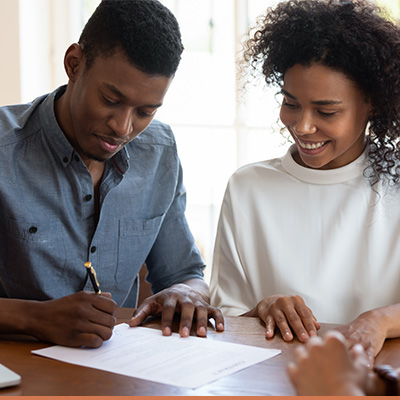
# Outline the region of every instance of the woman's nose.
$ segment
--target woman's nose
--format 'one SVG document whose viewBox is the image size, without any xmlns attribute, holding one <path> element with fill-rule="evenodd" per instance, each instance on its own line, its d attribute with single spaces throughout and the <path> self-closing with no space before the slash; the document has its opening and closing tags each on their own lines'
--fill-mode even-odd
<svg viewBox="0 0 400 400">
<path fill-rule="evenodd" d="M 307 135 L 315 133 L 317 130 L 317 128 L 313 119 L 309 112 L 301 112 L 303 113 L 299 114 L 298 118 L 293 127 L 294 130 L 297 135 Z"/>
</svg>

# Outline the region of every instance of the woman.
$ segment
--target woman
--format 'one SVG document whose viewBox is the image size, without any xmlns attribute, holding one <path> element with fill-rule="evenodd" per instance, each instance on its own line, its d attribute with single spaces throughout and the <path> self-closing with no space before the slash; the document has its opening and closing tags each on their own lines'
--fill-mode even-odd
<svg viewBox="0 0 400 400">
<path fill-rule="evenodd" d="M 400 29 L 382 16 L 378 8 L 365 0 L 356 1 L 288 0 L 269 10 L 259 21 L 254 34 L 246 43 L 243 59 L 255 73 L 261 73 L 267 85 L 277 85 L 283 98 L 279 117 L 295 143 L 282 158 L 260 162 L 239 168 L 229 181 L 222 206 L 217 234 L 211 282 L 212 302 L 227 315 L 242 315 L 259 317 L 266 323 L 266 337 L 271 338 L 278 329 L 285 340 L 290 341 L 295 335 L 304 343 L 320 329 L 318 321 L 344 324 L 342 331 L 350 343 L 361 342 L 371 360 L 377 354 L 386 338 L 400 336 L 400 289 L 400 207 L 398 139 L 400 135 Z"/>
</svg>

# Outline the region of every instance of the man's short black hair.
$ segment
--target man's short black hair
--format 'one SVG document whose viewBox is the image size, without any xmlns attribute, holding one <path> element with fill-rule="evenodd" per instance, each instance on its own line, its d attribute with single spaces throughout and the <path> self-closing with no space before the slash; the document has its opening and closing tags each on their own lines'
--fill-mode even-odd
<svg viewBox="0 0 400 400">
<path fill-rule="evenodd" d="M 102 0 L 98 7 L 88 21 L 83 30 L 79 40 L 86 58 L 86 68 L 90 68 L 95 58 L 99 56 L 106 57 L 111 55 L 117 50 L 121 49 L 126 55 L 130 63 L 145 73 L 170 77 L 174 75 L 178 67 L 183 49 L 178 22 L 170 10 L 156 0 Z"/>
</svg>

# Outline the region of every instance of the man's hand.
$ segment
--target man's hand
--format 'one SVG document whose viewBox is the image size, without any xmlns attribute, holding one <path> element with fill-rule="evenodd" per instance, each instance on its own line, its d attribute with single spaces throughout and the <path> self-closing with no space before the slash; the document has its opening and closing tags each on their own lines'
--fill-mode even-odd
<svg viewBox="0 0 400 400">
<path fill-rule="evenodd" d="M 189 283 L 196 281 L 194 285 L 199 285 L 200 290 L 204 288 L 201 280 L 196 279 L 188 282 L 174 285 L 144 300 L 140 307 L 136 310 L 129 324 L 132 327 L 140 325 L 148 316 L 157 316 L 161 315 L 161 327 L 163 335 L 168 336 L 172 334 L 172 324 L 175 313 L 180 313 L 180 320 L 179 333 L 181 337 L 186 337 L 190 335 L 193 319 L 196 318 L 196 330 L 197 336 L 206 337 L 207 331 L 208 319 L 212 317 L 215 321 L 215 326 L 218 331 L 224 331 L 224 320 L 220 310 L 209 305 L 205 298 L 204 294 L 197 290 L 193 289 Z"/>
<path fill-rule="evenodd" d="M 61 345 L 73 347 L 79 347 L 84 346 L 96 348 L 101 346 L 103 342 L 110 338 L 116 321 L 115 313 L 117 308 L 116 304 L 111 298 L 110 293 L 104 293 L 101 295 L 85 292 L 80 292 L 58 299 L 39 302 L 33 302 L 30 306 L 30 315 L 29 320 L 30 326 L 26 328 L 27 333 L 33 335 L 39 339 Z"/>
<path fill-rule="evenodd" d="M 276 329 L 279 329 L 284 340 L 289 341 L 293 340 L 293 332 L 301 342 L 305 342 L 311 337 L 317 335 L 317 330 L 321 327 L 312 312 L 305 304 L 303 299 L 299 296 L 292 296 L 274 295 L 266 298 L 260 301 L 254 309 L 243 315 L 246 316 L 259 317 L 266 325 L 266 338 L 269 339 L 273 337 Z"/>
</svg>

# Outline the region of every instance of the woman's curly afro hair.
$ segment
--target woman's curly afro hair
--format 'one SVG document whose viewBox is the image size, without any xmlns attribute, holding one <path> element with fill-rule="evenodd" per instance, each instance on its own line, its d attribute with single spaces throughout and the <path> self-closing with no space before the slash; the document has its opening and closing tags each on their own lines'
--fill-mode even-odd
<svg viewBox="0 0 400 400">
<path fill-rule="evenodd" d="M 267 84 L 282 86 L 286 70 L 296 64 L 308 65 L 319 63 L 343 73 L 354 82 L 371 102 L 373 111 L 369 121 L 369 165 L 367 173 L 373 184 L 383 177 L 388 177 L 391 182 L 399 183 L 400 179 L 398 141 L 400 134 L 400 29 L 382 14 L 381 8 L 365 0 L 289 0 L 280 3 L 274 8 L 268 9 L 265 15 L 259 19 L 253 35 L 245 44 L 243 62 L 252 68 L 252 76 L 261 72 Z"/>
</svg>

